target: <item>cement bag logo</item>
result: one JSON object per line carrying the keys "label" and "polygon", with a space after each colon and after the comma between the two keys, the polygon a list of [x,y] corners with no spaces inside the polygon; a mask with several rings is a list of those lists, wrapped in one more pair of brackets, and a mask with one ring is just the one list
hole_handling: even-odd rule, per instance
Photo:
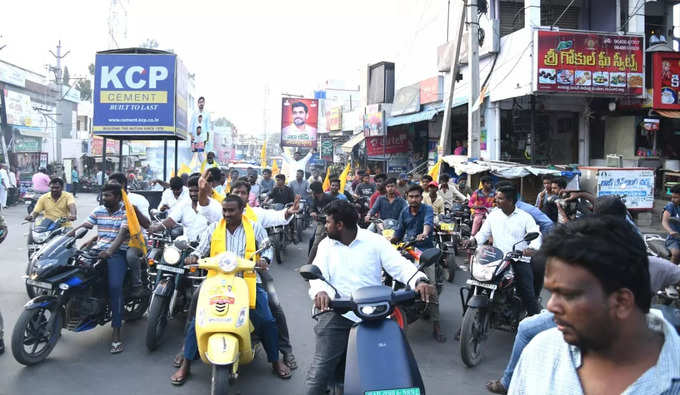
{"label": "cement bag logo", "polygon": [[[159,83],[168,79],[169,75],[168,67],[162,66],[151,66],[145,67],[137,65],[128,67],[120,66],[111,66],[106,65],[101,66],[100,77],[100,103],[168,103],[168,92],[157,90]],[[109,90],[112,88],[116,90]]]}

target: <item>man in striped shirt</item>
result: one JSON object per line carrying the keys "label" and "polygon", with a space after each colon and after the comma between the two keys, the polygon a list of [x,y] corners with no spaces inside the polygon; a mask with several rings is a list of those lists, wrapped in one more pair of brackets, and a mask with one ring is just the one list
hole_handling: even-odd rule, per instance
{"label": "man in striped shirt", "polygon": [[89,229],[97,227],[97,235],[96,242],[93,248],[100,251],[98,256],[107,261],[109,296],[111,305],[113,334],[112,338],[111,353],[114,354],[123,351],[123,347],[120,337],[120,330],[122,323],[123,293],[123,285],[127,269],[126,259],[127,243],[124,243],[129,237],[126,213],[122,198],[121,186],[117,184],[105,184],[102,189],[102,204],[93,210],[85,222],[71,231],[68,235],[74,235],[76,230],[81,227]]}

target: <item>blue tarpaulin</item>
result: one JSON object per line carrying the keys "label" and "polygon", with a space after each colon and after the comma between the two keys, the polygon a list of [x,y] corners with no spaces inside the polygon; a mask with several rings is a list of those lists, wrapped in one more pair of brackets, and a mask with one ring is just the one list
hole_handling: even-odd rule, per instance
{"label": "blue tarpaulin", "polygon": [[410,114],[387,118],[387,127],[413,123],[423,121],[428,121],[432,119],[437,113],[444,110],[444,106],[440,104],[435,105],[428,105],[424,106],[423,110],[417,113]]}

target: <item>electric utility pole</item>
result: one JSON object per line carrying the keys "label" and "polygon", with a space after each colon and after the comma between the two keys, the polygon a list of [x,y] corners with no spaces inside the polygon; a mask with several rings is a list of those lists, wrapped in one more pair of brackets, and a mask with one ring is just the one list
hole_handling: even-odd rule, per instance
{"label": "electric utility pole", "polygon": [[458,26],[457,35],[455,45],[451,46],[450,90],[445,102],[444,118],[442,124],[442,128],[438,150],[438,155],[440,158],[446,153],[449,142],[452,106],[453,102],[455,84],[459,71],[459,64],[460,48],[462,41],[463,33],[463,29],[465,21],[467,4],[467,0],[461,0],[462,6],[456,11],[459,11]]}
{"label": "electric utility pole", "polygon": [[468,158],[480,158],[480,106],[479,102],[484,99],[479,97],[480,89],[479,66],[479,38],[478,33],[479,27],[478,23],[479,19],[478,12],[478,0],[469,0],[468,13],[468,57],[469,79],[468,122]]}
{"label": "electric utility pole", "polygon": [[66,57],[70,52],[70,50],[63,54],[62,53],[62,47],[60,39],[56,49],[56,54],[51,50],[49,51],[56,60],[56,66],[50,66],[50,71],[53,71],[55,75],[55,81],[57,92],[57,97],[55,101],[57,117],[56,134],[55,139],[56,161],[61,163],[62,157],[61,147],[63,120],[63,116],[61,106],[62,100],[62,59]]}

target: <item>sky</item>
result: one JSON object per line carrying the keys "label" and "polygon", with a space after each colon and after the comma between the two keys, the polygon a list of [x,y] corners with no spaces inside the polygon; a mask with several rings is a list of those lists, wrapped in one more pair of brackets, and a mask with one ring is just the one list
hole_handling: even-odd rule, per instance
{"label": "sky", "polygon": [[360,69],[368,64],[383,61],[395,62],[397,87],[408,85],[436,75],[436,47],[446,41],[447,0],[335,0],[261,1],[205,0],[178,1],[172,0],[64,0],[60,1],[4,0],[2,23],[0,29],[0,59],[45,75],[45,65],[55,63],[49,49],[55,52],[58,39],[69,53],[63,60],[72,77],[88,76],[87,69],[98,50],[109,49],[108,20],[112,3],[119,3],[127,12],[127,38],[118,43],[120,47],[138,46],[147,39],[154,39],[160,44],[159,49],[173,49],[196,76],[196,97],[205,96],[207,110],[213,113],[213,119],[223,115],[233,122],[242,133],[260,134],[266,126],[270,133],[280,128],[280,93],[309,95],[330,79],[343,80],[351,87],[359,84]]}

